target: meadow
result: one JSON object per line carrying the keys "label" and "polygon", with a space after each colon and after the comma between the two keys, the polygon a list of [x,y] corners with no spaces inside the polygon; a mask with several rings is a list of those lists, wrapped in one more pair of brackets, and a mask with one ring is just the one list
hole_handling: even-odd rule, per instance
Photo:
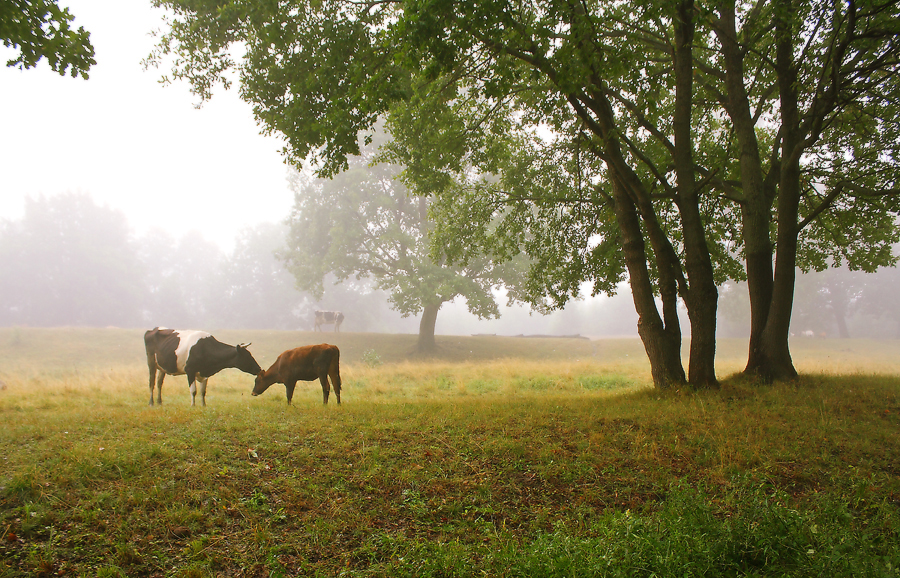
{"label": "meadow", "polygon": [[648,366],[639,340],[437,336],[439,354],[428,358],[412,355],[416,336],[343,333],[217,331],[216,337],[229,343],[247,342],[261,366],[267,367],[283,349],[325,341],[341,347],[342,404],[322,405],[319,383],[299,383],[291,408],[286,405],[283,386],[276,384],[260,397],[250,397],[253,377],[230,369],[210,378],[206,407],[192,407],[185,377],[166,377],[162,406],[151,407],[141,329],[0,328],[0,576],[505,576],[898,576],[900,567],[900,341],[794,339],[791,349],[801,378],[765,386],[736,376],[747,356],[744,340],[721,340],[717,367],[724,384],[719,391],[659,391],[650,387]]}

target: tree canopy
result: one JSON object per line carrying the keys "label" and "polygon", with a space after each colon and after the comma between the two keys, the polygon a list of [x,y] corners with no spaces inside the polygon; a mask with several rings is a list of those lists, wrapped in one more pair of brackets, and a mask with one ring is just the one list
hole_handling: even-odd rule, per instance
{"label": "tree canopy", "polygon": [[94,59],[94,49],[90,41],[90,35],[83,27],[73,28],[70,23],[75,19],[68,8],[60,7],[56,0],[0,0],[0,38],[5,46],[15,49],[17,53],[16,57],[7,61],[7,66],[17,66],[24,69],[35,67],[42,58],[46,58],[52,70],[62,75],[69,73],[73,77],[81,76],[87,78],[90,67],[97,63]]}
{"label": "tree canopy", "polygon": [[[232,66],[240,71],[241,92],[266,130],[284,134],[290,161],[311,160],[327,176],[345,168],[348,155],[358,154],[357,133],[369,131],[384,113],[398,142],[390,154],[408,167],[404,178],[415,193],[434,196],[433,211],[441,216],[436,237],[447,258],[463,262],[480,254],[507,259],[523,248],[545,266],[532,269],[531,288],[562,304],[584,280],[605,291],[627,273],[655,383],[664,388],[684,381],[677,302],[684,302],[692,329],[688,379],[695,386],[714,386],[716,284],[728,279],[748,279],[751,305],[751,342],[747,371],[773,378],[795,375],[787,343],[796,266],[815,268],[843,260],[866,271],[894,262],[889,246],[897,240],[897,81],[900,27],[898,4],[873,1],[842,3],[785,0],[774,2],[569,2],[513,3],[503,0],[409,0],[387,3],[360,3],[345,1],[259,3],[159,0],[176,11],[157,53],[177,53],[174,76],[187,79],[204,98]],[[238,42],[245,51],[237,64],[230,51]]]}
{"label": "tree canopy", "polygon": [[386,292],[393,307],[404,316],[422,313],[419,336],[419,350],[433,350],[436,317],[442,304],[463,296],[470,312],[481,318],[497,317],[498,311],[491,289],[503,282],[502,276],[512,267],[498,267],[481,258],[465,266],[451,266],[431,258],[429,239],[433,225],[429,217],[429,197],[411,197],[402,183],[397,180],[398,167],[386,163],[370,166],[376,146],[364,147],[362,156],[349,158],[349,170],[328,179],[314,179],[298,174],[292,184],[296,201],[289,220],[291,229],[283,259],[295,278],[299,288],[321,298],[325,276],[333,273],[335,280],[371,278],[375,287]]}

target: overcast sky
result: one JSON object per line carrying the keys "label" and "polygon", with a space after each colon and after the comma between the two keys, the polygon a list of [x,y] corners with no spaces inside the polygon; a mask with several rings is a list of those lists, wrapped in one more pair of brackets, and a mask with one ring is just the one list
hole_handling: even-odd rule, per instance
{"label": "overcast sky", "polygon": [[165,227],[179,237],[192,228],[229,251],[237,233],[246,226],[285,219],[293,203],[277,138],[260,136],[249,106],[239,100],[236,89],[218,91],[212,100],[198,110],[186,84],[163,86],[158,83],[162,70],[142,70],[141,60],[148,55],[155,41],[148,34],[161,26],[161,11],[150,7],[150,0],[118,0],[115,5],[95,0],[60,0],[75,17],[74,26],[84,26],[90,33],[97,60],[88,80],[55,74],[44,61],[28,71],[4,66],[13,51],[0,46],[0,202],[0,218],[20,218],[26,197],[51,196],[66,192],[88,192],[98,203],[122,210],[133,228],[140,233],[153,226]]}

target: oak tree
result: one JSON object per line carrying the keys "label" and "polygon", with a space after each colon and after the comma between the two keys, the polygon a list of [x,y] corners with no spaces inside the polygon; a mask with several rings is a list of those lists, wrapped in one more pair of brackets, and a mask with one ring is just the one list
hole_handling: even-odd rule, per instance
{"label": "oak tree", "polygon": [[435,337],[436,320],[441,306],[457,297],[465,298],[469,312],[481,317],[495,317],[499,314],[493,291],[513,269],[507,266],[496,266],[481,258],[466,266],[454,266],[431,259],[429,239],[433,225],[428,213],[429,197],[411,197],[402,183],[396,179],[399,168],[386,163],[370,166],[375,146],[363,148],[363,156],[349,157],[349,169],[329,179],[314,179],[308,174],[298,174],[291,180],[296,202],[289,218],[290,231],[287,241],[287,250],[279,254],[295,278],[297,287],[321,299],[326,276],[331,275],[339,282],[355,277],[371,279],[375,288],[388,293],[391,306],[404,316],[421,314],[417,351],[428,354],[436,348]]}
{"label": "oak tree", "polygon": [[731,197],[740,205],[744,257],[751,304],[750,352],[746,371],[771,380],[796,376],[788,345],[796,268],[822,270],[828,261],[868,271],[896,262],[890,248],[897,240],[900,147],[897,98],[900,67],[900,8],[896,2],[813,2],[789,0],[774,2],[736,3],[732,0],[712,4],[707,19],[717,41],[716,50],[702,66],[707,88],[721,104],[732,126],[739,188]]}
{"label": "oak tree", "polygon": [[[327,176],[346,168],[348,155],[359,153],[357,133],[370,130],[380,115],[390,114],[401,145],[391,153],[408,165],[407,182],[422,194],[433,194],[441,215],[481,217],[441,221],[439,225],[464,233],[476,228],[473,247],[511,257],[522,246],[547,257],[546,277],[533,268],[532,289],[542,285],[552,299],[565,299],[583,279],[607,288],[627,272],[655,384],[663,388],[685,382],[677,308],[682,299],[692,325],[688,381],[697,386],[714,386],[716,282],[747,278],[751,288],[751,345],[747,370],[770,379],[794,375],[787,342],[795,266],[813,267],[840,256],[868,269],[893,262],[889,246],[896,236],[896,164],[897,6],[893,3],[755,2],[575,2],[560,0],[526,4],[497,0],[416,0],[364,3],[343,1],[266,3],[160,0],[176,10],[156,55],[177,54],[173,77],[188,79],[203,98],[237,66],[242,91],[265,130],[285,135],[287,158],[296,164],[311,158]],[[600,259],[621,255],[620,266],[596,266]],[[245,50],[238,65],[229,50],[238,42]],[[399,119],[412,119],[413,132]]]}

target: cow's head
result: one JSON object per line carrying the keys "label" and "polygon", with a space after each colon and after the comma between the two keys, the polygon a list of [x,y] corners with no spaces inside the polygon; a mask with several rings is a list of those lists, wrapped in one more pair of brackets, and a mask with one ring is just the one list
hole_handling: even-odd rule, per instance
{"label": "cow's head", "polygon": [[256,396],[260,395],[262,393],[266,390],[268,386],[264,385],[262,379],[265,373],[261,373],[257,375],[251,395]]}
{"label": "cow's head", "polygon": [[261,370],[257,375],[251,395],[258,396],[267,390],[270,386],[276,382],[276,372],[269,372]]}
{"label": "cow's head", "polygon": [[248,343],[246,344],[240,344],[236,346],[237,354],[235,367],[240,370],[250,374],[257,375],[262,371],[260,366],[255,360],[247,348],[252,344]]}

